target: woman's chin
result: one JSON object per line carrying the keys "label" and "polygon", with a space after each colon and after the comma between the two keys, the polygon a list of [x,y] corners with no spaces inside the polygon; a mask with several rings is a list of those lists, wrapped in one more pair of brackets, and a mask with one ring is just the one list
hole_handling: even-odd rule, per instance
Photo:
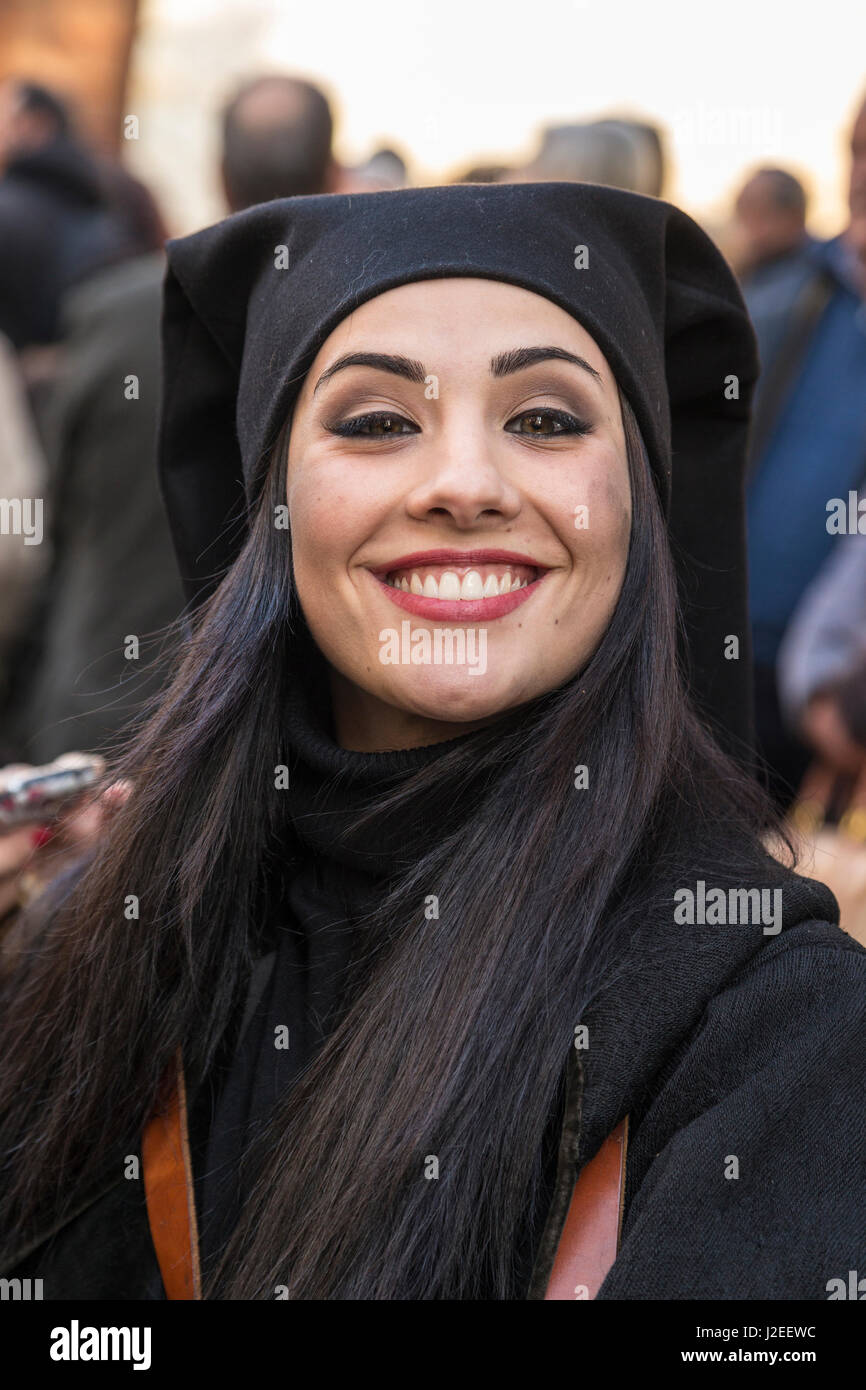
{"label": "woman's chin", "polygon": [[416,672],[411,668],[401,673],[401,679],[390,686],[385,697],[390,704],[426,719],[451,723],[467,723],[494,718],[521,701],[513,682],[503,681],[500,673],[463,668],[459,670],[445,667]]}

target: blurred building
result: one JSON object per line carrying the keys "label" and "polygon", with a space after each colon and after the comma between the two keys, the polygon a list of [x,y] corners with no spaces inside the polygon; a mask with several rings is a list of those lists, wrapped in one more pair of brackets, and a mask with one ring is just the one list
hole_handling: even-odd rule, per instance
{"label": "blurred building", "polygon": [[107,153],[117,154],[122,142],[126,85],[137,22],[138,0],[4,0],[0,8],[0,79],[15,77],[37,80],[66,98],[76,113],[83,135]]}

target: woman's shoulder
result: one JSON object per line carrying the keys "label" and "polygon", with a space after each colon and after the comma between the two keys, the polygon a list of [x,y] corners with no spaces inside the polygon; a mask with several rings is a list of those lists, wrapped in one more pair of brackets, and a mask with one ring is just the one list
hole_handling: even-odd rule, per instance
{"label": "woman's shoulder", "polygon": [[763,940],[718,981],[691,1024],[673,1047],[647,1090],[641,1116],[652,1150],[712,1109],[748,1104],[755,1114],[762,1113],[766,1129],[777,1128],[780,1114],[796,1115],[800,1142],[822,1142],[822,1123],[836,1110],[856,1124],[855,1108],[862,1109],[863,1078],[866,1067],[863,1038],[866,1021],[866,950],[836,923],[806,915]]}
{"label": "woman's shoulder", "polygon": [[[631,929],[614,965],[598,990],[585,1018],[589,1042],[583,1061],[586,1078],[584,1150],[588,1157],[625,1112],[644,1113],[664,1088],[666,1079],[689,1054],[696,1058],[713,1020],[721,1019],[730,1045],[717,1038],[717,1057],[695,1065],[693,1083],[711,1072],[723,1086],[727,1053],[733,1077],[761,1033],[775,1026],[782,1046],[785,1034],[809,1025],[819,1031],[832,1029],[834,1012],[855,1015],[866,996],[866,951],[839,927],[837,901],[824,883],[803,876],[769,855],[757,853],[735,862],[721,846],[701,857],[699,866],[652,888],[639,922]],[[812,987],[818,980],[828,982],[825,990]],[[694,1104],[703,1103],[695,1090]]]}
{"label": "woman's shoulder", "polygon": [[719,973],[694,1025],[682,1039],[677,1051],[682,1057],[711,1046],[720,1060],[724,1056],[728,1082],[745,1067],[758,1065],[763,1048],[774,1052],[810,1038],[825,1057],[861,1028],[866,1005],[866,949],[840,926],[838,905],[830,889],[820,881],[809,878],[769,858],[766,885],[719,888],[714,896],[708,884],[696,889],[695,917],[702,911],[705,924],[713,920],[713,905],[722,958],[729,951],[728,965],[719,969],[718,950],[712,952]]}
{"label": "woman's shoulder", "polygon": [[[850,982],[852,1001],[862,1003],[866,1000],[862,986],[866,969],[866,948],[841,926],[838,901],[827,884],[779,861],[767,853],[764,870],[768,886],[761,888],[761,903],[756,918],[761,924],[761,935],[754,953],[743,959],[720,986],[720,991],[738,990],[748,994],[759,976],[761,989],[770,989],[772,999],[783,993],[785,985],[804,974],[815,980],[827,971],[835,978],[841,1000],[843,981]],[[815,1007],[820,1003],[816,994]]]}
{"label": "woman's shoulder", "polygon": [[[770,1073],[790,1072],[790,1057],[800,1054],[798,1065],[805,1082],[807,1076],[815,1087],[823,1074],[825,1086],[852,1084],[865,1073],[864,1028],[866,1021],[866,950],[837,924],[828,920],[803,919],[767,942],[726,980],[708,1004],[693,1050],[714,1049],[724,1060],[731,1082],[747,1068],[754,1072],[763,1067]],[[780,1065],[782,1053],[789,1060]]]}
{"label": "woman's shoulder", "polygon": [[727,983],[728,990],[746,987],[757,973],[765,981],[770,977],[780,982],[805,971],[814,976],[830,970],[840,987],[847,980],[856,983],[862,981],[866,972],[866,948],[837,923],[827,920],[808,918],[791,925],[774,939],[766,941],[751,960],[744,964]]}
{"label": "woman's shoulder", "polygon": [[[651,1066],[641,1089],[632,1088],[631,1127],[623,1252],[604,1287],[603,1297],[826,1298],[832,1281],[854,1267],[862,1251],[863,1172],[866,1165],[866,1138],[862,1125],[866,1007],[866,951],[835,923],[809,915],[808,909],[720,974],[699,1011],[660,1064]],[[802,904],[823,899],[822,885],[813,890],[806,880]]]}

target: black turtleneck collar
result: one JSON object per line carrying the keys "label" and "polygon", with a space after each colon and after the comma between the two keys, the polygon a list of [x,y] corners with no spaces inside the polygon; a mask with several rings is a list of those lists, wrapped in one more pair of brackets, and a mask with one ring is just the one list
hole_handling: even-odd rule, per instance
{"label": "black turtleneck collar", "polygon": [[[303,622],[293,640],[295,668],[287,699],[285,725],[290,752],[288,802],[293,828],[301,845],[313,854],[375,876],[389,876],[419,855],[433,840],[454,829],[471,810],[472,799],[482,791],[487,775],[483,767],[468,775],[461,768],[459,796],[446,771],[434,775],[442,759],[449,759],[453,753],[489,742],[489,730],[472,731],[432,745],[379,752],[344,750],[335,739],[327,665]],[[359,828],[356,824],[362,812],[379,805],[389,792],[403,786],[428,768],[431,778],[419,780],[408,803],[389,811],[380,809],[374,823]]]}

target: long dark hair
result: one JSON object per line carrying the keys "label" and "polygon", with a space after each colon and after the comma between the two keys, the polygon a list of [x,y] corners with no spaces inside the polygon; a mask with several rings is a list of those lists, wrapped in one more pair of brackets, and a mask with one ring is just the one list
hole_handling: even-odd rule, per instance
{"label": "long dark hair", "polygon": [[[702,835],[713,844],[723,832],[754,864],[770,813],[761,791],[708,736],[685,696],[677,659],[677,601],[667,533],[635,417],[621,397],[633,498],[632,536],[622,592],[601,644],[580,675],[472,740],[471,752],[457,744],[417,777],[459,790],[470,768],[489,767],[490,778],[462,825],[395,880],[365,926],[367,972],[343,1019],[270,1120],[255,1156],[257,1181],[208,1291],[219,1298],[272,1298],[280,1285],[295,1299],[516,1297],[513,1253],[518,1230],[539,1199],[542,1139],[577,1022],[616,966],[618,950],[657,899],[670,912],[672,875],[686,873]],[[169,1059],[180,1044],[189,1077],[206,1077],[244,992],[267,904],[268,865],[291,833],[273,771],[289,758],[281,712],[290,671],[295,608],[284,532],[274,526],[274,509],[284,498],[286,430],[273,454],[242,553],[201,613],[169,688],[113,773],[134,779],[134,793],[87,872],[48,913],[40,944],[25,953],[10,983],[0,1025],[0,1141],[3,1157],[0,1226],[6,1251],[73,1208],[135,1145]],[[428,921],[422,908],[431,892],[439,898],[439,919]],[[437,1182],[423,1176],[428,1154],[441,1160]],[[577,764],[588,767],[589,787],[574,790]],[[414,795],[411,782],[388,802]]]}

